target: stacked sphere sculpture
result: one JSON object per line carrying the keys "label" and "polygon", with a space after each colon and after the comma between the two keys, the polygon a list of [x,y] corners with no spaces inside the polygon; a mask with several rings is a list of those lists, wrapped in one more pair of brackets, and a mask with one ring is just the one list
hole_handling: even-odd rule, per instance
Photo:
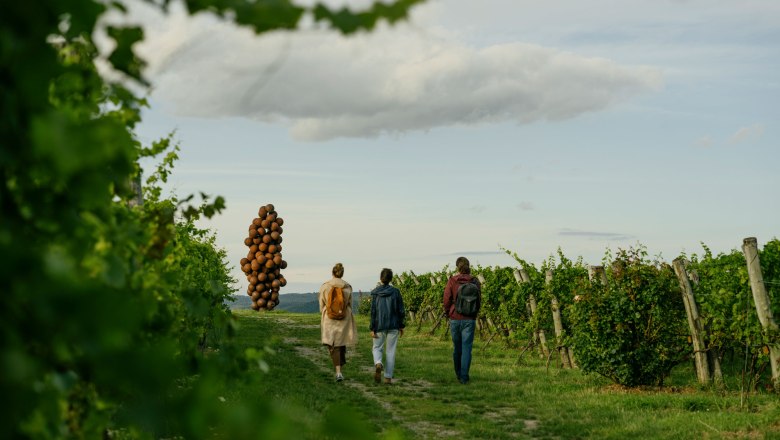
{"label": "stacked sphere sculpture", "polygon": [[257,310],[271,310],[279,304],[279,291],[287,282],[280,270],[287,268],[287,263],[282,257],[282,237],[284,220],[277,213],[273,204],[267,204],[259,208],[258,217],[253,220],[248,229],[248,235],[244,242],[249,249],[247,256],[241,259],[241,269],[247,275],[248,285],[247,293],[252,299],[252,309]]}

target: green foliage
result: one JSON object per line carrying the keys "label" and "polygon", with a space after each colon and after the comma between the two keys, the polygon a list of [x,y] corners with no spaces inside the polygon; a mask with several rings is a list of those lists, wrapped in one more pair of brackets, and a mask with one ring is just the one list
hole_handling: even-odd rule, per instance
{"label": "green foliage", "polygon": [[606,286],[597,280],[592,283],[581,283],[582,294],[570,309],[569,316],[572,327],[571,339],[578,365],[584,372],[595,372],[619,384],[631,386],[642,385],[660,385],[675,366],[689,357],[690,349],[686,339],[685,314],[678,283],[675,274],[669,265],[656,261],[649,261],[643,247],[619,251],[607,274]]}
{"label": "green foliage", "polygon": [[[743,252],[735,249],[728,253],[713,255],[707,246],[703,245],[704,253],[700,256],[695,254],[690,257],[691,262],[687,270],[693,279],[692,285],[707,338],[705,342],[708,350],[712,351],[721,358],[728,354],[739,354],[741,358],[747,356],[750,360],[747,365],[743,365],[743,376],[750,377],[753,387],[762,381],[770,383],[768,371],[769,359],[763,348],[777,339],[763,330],[757,317],[748,275],[747,266]],[[780,312],[780,297],[776,294],[780,272],[780,240],[775,239],[768,241],[759,253],[764,283],[770,298],[774,316]]]}
{"label": "green foliage", "polygon": [[[248,379],[241,373],[258,355],[239,351],[229,341],[237,326],[223,304],[231,283],[222,250],[215,248],[213,236],[193,225],[197,217],[217,215],[225,206],[223,198],[200,194],[200,201],[163,196],[160,187],[171,171],[178,147],[171,147],[170,137],[148,147],[141,146],[132,133],[146,103],[122,83],[102,79],[94,66],[98,55],[92,40],[97,21],[108,8],[126,9],[120,0],[107,3],[90,0],[46,0],[34,3],[10,2],[0,15],[0,105],[0,271],[0,287],[4,301],[0,314],[0,393],[14,402],[0,414],[0,438],[201,438],[213,436],[212,429],[218,429],[229,438],[252,438],[264,430],[246,428],[255,422],[250,408],[222,404],[216,392],[227,384]],[[305,12],[315,8],[300,8],[285,0],[199,0],[186,2],[191,12],[208,9],[260,33],[271,29],[294,29]],[[144,37],[140,27],[117,27],[106,30],[116,44],[106,60],[136,86],[147,84],[143,76],[144,63],[132,49]],[[378,19],[400,19],[416,1],[402,1],[369,10],[369,19],[360,13],[330,13],[319,5],[317,19],[342,32],[370,29]],[[135,195],[131,184],[139,175],[139,159],[164,154],[161,165],[148,179],[143,206],[131,207]]]}

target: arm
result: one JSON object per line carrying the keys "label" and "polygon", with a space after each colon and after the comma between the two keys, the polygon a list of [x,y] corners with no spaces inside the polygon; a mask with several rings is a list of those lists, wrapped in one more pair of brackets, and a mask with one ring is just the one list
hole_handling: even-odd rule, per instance
{"label": "arm", "polygon": [[371,295],[370,321],[369,328],[372,333],[372,337],[375,330],[377,318],[376,319],[377,311],[377,303],[376,305],[377,295]]}
{"label": "arm", "polygon": [[398,308],[397,312],[400,318],[400,326],[401,332],[405,327],[405,310],[402,296],[399,290],[398,297]]}
{"label": "arm", "polygon": [[451,279],[448,281],[444,291],[443,306],[445,315],[450,318],[450,311],[453,305],[453,295]]}

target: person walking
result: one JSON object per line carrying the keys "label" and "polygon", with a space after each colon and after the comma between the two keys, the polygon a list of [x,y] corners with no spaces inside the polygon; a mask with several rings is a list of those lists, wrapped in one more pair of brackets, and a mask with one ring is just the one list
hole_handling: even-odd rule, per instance
{"label": "person walking", "polygon": [[319,304],[321,316],[321,341],[328,349],[336,374],[336,381],[340,382],[344,380],[342,368],[346,363],[346,346],[354,346],[357,342],[357,331],[352,309],[352,288],[350,284],[343,280],[344,268],[341,263],[337,263],[332,270],[333,278],[323,283],[319,291]]}
{"label": "person walking", "polygon": [[[380,274],[380,283],[371,293],[370,323],[369,327],[373,343],[372,353],[375,366],[374,381],[380,384],[383,368],[384,370],[384,380],[385,384],[391,384],[394,372],[396,347],[399,337],[403,336],[405,325],[405,311],[402,297],[399,290],[390,284],[393,274],[392,269],[384,268]],[[386,361],[383,365],[383,352],[385,351]]]}
{"label": "person walking", "polygon": [[443,300],[443,306],[445,314],[450,320],[450,328],[453,345],[453,362],[456,376],[461,384],[468,384],[470,379],[469,374],[472,356],[472,349],[477,317],[481,304],[481,288],[479,280],[470,274],[470,264],[468,259],[460,256],[456,261],[457,274],[449,278],[444,291]]}

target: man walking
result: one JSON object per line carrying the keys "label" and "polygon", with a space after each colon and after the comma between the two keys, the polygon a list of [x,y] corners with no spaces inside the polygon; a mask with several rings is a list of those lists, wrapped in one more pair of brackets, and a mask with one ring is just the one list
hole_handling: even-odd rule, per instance
{"label": "man walking", "polygon": [[469,373],[471,361],[471,355],[477,316],[481,305],[481,287],[479,281],[470,274],[470,264],[467,258],[459,257],[456,261],[457,274],[449,278],[444,291],[443,304],[445,314],[449,317],[451,334],[453,345],[453,360],[455,372],[460,384],[467,384],[470,378]]}

